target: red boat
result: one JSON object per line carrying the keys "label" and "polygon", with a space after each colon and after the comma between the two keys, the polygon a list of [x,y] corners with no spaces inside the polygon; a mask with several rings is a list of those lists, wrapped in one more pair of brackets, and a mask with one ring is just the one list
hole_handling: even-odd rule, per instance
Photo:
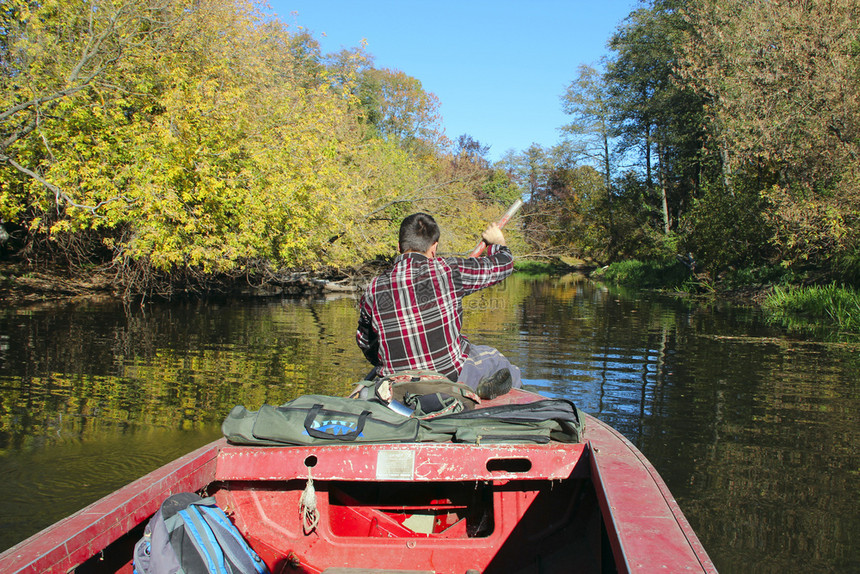
{"label": "red boat", "polygon": [[[140,538],[144,524],[170,494],[194,490],[214,497],[273,573],[361,574],[366,573],[575,573],[717,572],[708,556],[657,471],[636,448],[619,433],[593,417],[587,417],[582,444],[472,445],[432,443],[272,447],[234,446],[220,439],[160,468],[0,554],[0,572],[131,572],[132,545]],[[305,524],[300,501],[310,481],[314,488],[318,521],[312,529]],[[484,405],[527,403],[541,398],[533,393],[515,390]]]}

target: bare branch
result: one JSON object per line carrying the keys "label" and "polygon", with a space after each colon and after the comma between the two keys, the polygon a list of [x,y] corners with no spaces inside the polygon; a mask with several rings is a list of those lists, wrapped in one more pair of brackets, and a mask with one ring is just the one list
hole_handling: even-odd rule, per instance
{"label": "bare branch", "polygon": [[[38,107],[52,101],[64,98],[77,92],[86,87],[86,83],[76,86],[67,88],[58,91],[51,94],[20,103],[10,108],[4,112],[0,113],[0,121],[4,121],[18,112],[34,107]],[[92,81],[90,77],[87,82]]]}
{"label": "bare branch", "polygon": [[9,164],[17,170],[42,184],[49,190],[54,193],[58,207],[61,201],[70,206],[91,212],[95,216],[102,217],[96,211],[105,205],[114,201],[123,200],[130,204],[133,201],[121,195],[104,200],[93,206],[85,205],[77,203],[74,199],[57,186],[44,179],[41,175],[23,166],[7,155],[0,154],[0,160]]}

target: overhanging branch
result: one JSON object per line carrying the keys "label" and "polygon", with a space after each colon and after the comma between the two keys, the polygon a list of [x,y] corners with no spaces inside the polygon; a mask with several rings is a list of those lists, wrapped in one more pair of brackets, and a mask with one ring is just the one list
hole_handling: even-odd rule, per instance
{"label": "overhanging branch", "polygon": [[38,173],[20,164],[12,158],[6,155],[0,154],[0,161],[4,161],[20,172],[39,182],[52,192],[55,196],[58,207],[61,201],[67,205],[73,207],[91,212],[94,216],[103,217],[96,212],[98,209],[111,202],[121,200],[131,203],[131,200],[121,195],[110,198],[100,201],[95,205],[86,205],[78,203],[70,196],[57,186],[48,181]]}

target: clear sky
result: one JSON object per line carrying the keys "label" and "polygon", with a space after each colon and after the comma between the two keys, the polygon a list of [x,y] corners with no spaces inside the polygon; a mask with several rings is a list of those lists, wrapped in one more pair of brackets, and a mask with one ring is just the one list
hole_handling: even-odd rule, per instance
{"label": "clear sky", "polygon": [[440,99],[445,132],[453,140],[464,133],[490,147],[489,159],[496,161],[509,149],[520,151],[535,143],[548,147],[559,142],[559,128],[570,120],[561,110],[560,98],[582,64],[596,64],[607,52],[606,43],[619,24],[639,3],[635,0],[269,0],[278,17],[292,28],[300,26],[311,32],[326,53],[357,46],[364,40],[377,68],[396,68],[421,81],[424,90],[433,93]]}

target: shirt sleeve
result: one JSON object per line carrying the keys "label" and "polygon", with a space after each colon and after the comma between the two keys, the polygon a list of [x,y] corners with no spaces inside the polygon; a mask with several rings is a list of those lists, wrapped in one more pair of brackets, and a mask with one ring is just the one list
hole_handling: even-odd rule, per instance
{"label": "shirt sleeve", "polygon": [[513,255],[507,246],[490,245],[487,250],[487,255],[482,257],[460,258],[454,258],[456,266],[459,270],[463,290],[467,293],[479,290],[501,282],[513,272]]}
{"label": "shirt sleeve", "polygon": [[361,297],[358,325],[356,336],[357,345],[371,364],[378,367],[380,363],[378,356],[379,342],[378,335],[374,329],[372,320],[370,299],[372,299],[368,291]]}

